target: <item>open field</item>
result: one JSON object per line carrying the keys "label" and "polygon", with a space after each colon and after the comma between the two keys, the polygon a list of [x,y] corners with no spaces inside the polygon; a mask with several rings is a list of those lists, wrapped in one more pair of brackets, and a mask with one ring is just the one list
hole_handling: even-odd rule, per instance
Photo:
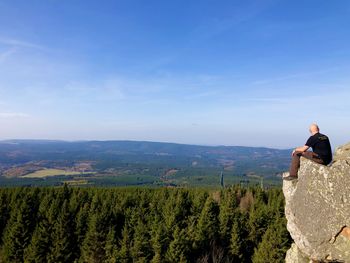
{"label": "open field", "polygon": [[88,181],[83,179],[84,180],[66,180],[62,182],[66,184],[69,185],[86,185],[90,183]]}
{"label": "open field", "polygon": [[[75,175],[86,174],[88,173],[84,173],[75,171],[69,171],[58,169],[45,169],[37,171],[36,172],[25,175],[22,177],[29,178],[40,178],[52,176],[65,175]],[[89,174],[91,173],[90,171]]]}
{"label": "open field", "polygon": [[209,186],[216,187],[221,185],[220,175],[223,171],[225,186],[236,184],[243,185],[263,185],[267,187],[281,184],[280,174],[287,169],[290,161],[290,150],[283,150],[264,148],[232,146],[202,146],[166,143],[127,141],[93,141],[75,142],[53,141],[28,141],[17,140],[13,141],[0,141],[0,186],[45,186],[49,185],[56,186],[66,183],[73,185],[88,186],[161,186],[182,187]]}

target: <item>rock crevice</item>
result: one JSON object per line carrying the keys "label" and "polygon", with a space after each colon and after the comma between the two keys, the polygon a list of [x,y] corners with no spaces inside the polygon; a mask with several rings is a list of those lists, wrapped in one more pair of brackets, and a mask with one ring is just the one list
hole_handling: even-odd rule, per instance
{"label": "rock crevice", "polygon": [[318,262],[350,262],[350,219],[350,143],[336,149],[334,156],[334,161],[328,166],[320,165],[304,158],[301,158],[301,164],[298,176],[298,180],[292,181],[283,181],[283,190],[286,202],[285,209],[285,213],[287,220],[287,228],[295,242],[286,255],[286,263],[310,262],[307,260],[312,260]]}

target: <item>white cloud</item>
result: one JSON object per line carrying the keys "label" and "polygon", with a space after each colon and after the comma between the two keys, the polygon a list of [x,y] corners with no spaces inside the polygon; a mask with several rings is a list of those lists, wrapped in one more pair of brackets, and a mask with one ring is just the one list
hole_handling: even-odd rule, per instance
{"label": "white cloud", "polygon": [[286,98],[270,97],[257,97],[255,98],[250,98],[242,99],[242,101],[252,102],[259,103],[282,103],[286,102],[287,99]]}
{"label": "white cloud", "polygon": [[303,78],[312,76],[325,74],[331,72],[337,71],[339,69],[337,68],[331,68],[322,70],[317,71],[313,71],[300,73],[291,74],[283,76],[272,78],[257,80],[251,83],[254,85],[262,85],[269,84],[273,83],[287,80]]}
{"label": "white cloud", "polygon": [[[222,18],[216,18],[206,19],[204,23],[200,24],[193,33],[192,39],[199,39],[203,40],[212,38],[225,33],[246,22],[252,20],[261,13],[270,7],[271,3],[268,1],[253,1],[245,7],[237,7],[230,12],[230,16]],[[193,43],[193,40],[190,41]]]}
{"label": "white cloud", "polygon": [[0,37],[0,44],[17,47],[31,48],[40,49],[46,49],[45,47],[34,43],[31,43],[29,42],[16,39],[4,37]]}
{"label": "white cloud", "polygon": [[12,119],[17,118],[15,119],[20,118],[27,118],[31,116],[25,113],[17,112],[0,112],[0,118]]}
{"label": "white cloud", "polygon": [[11,47],[11,48],[2,53],[0,53],[0,63],[2,63],[3,62],[17,51],[17,48],[15,47]]}
{"label": "white cloud", "polygon": [[79,98],[92,98],[96,100],[108,101],[115,100],[121,100],[125,99],[126,95],[122,90],[122,83],[119,79],[115,78],[109,78],[111,79],[106,79],[98,81],[94,81],[91,83],[80,81],[72,81],[67,84],[64,88],[65,91],[71,92],[72,96]]}

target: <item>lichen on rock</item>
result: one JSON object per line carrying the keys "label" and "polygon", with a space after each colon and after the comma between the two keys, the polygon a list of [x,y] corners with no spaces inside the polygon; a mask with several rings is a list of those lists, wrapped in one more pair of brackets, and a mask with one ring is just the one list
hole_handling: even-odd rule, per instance
{"label": "lichen on rock", "polygon": [[302,261],[291,261],[291,255],[303,255],[317,262],[350,262],[350,143],[336,149],[333,162],[327,166],[321,165],[306,159],[302,157],[298,176],[298,180],[283,182],[283,190],[286,202],[285,209],[285,213],[287,220],[287,228],[293,238],[296,248],[292,246],[286,257],[286,262],[304,262]]}
{"label": "lichen on rock", "polygon": [[286,256],[286,263],[309,263],[309,261],[310,261],[306,255],[301,252],[295,244],[294,242],[291,246],[291,248],[287,251]]}

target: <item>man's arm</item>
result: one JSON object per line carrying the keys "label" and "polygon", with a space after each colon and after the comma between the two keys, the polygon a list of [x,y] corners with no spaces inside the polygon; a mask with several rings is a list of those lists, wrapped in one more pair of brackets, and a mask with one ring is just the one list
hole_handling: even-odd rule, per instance
{"label": "man's arm", "polygon": [[292,154],[293,156],[295,152],[303,152],[307,151],[310,147],[306,145],[298,147],[297,148],[293,150]]}

